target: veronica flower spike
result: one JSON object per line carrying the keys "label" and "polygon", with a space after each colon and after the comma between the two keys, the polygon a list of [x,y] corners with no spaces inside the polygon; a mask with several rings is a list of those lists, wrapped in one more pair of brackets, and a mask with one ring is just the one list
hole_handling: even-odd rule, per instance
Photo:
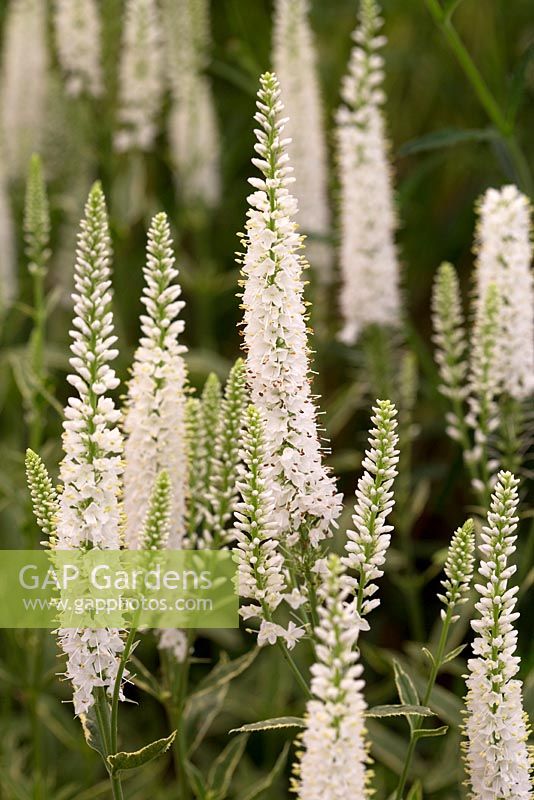
{"label": "veronica flower spike", "polygon": [[249,179],[254,189],[248,200],[250,206],[244,240],[245,252],[242,260],[244,323],[247,375],[253,403],[262,414],[265,424],[266,464],[274,503],[273,520],[278,536],[289,545],[310,542],[312,551],[329,534],[341,510],[341,499],[336,490],[335,483],[322,461],[322,448],[317,427],[317,413],[310,384],[310,369],[302,275],[305,264],[301,255],[302,242],[294,221],[298,203],[289,191],[293,180],[284,132],[285,123],[278,80],[274,74],[264,74],[260,81],[255,119],[257,123],[254,164],[262,176]]}
{"label": "veronica flower spike", "polygon": [[187,465],[185,419],[185,402],[186,369],[183,355],[186,349],[178,340],[184,329],[184,322],[178,317],[185,303],[180,300],[181,286],[176,282],[178,271],[175,266],[169,224],[165,213],[155,215],[149,228],[142,300],[146,312],[141,316],[141,340],[135,354],[131,380],[129,385],[123,427],[127,436],[125,447],[124,501],[127,520],[126,527],[126,538],[129,548],[137,547],[152,489],[158,474],[163,470],[167,471],[172,490],[171,511],[172,524],[168,547],[180,548],[185,530],[185,501],[187,489]]}

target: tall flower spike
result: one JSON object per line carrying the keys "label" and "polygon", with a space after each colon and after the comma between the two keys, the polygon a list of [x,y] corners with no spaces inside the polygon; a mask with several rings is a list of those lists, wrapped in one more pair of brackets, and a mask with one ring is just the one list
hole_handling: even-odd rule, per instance
{"label": "tall flower spike", "polygon": [[[471,462],[481,464],[484,473],[488,473],[488,481],[491,473],[488,457],[488,448],[491,437],[498,427],[499,422],[497,399],[502,389],[502,376],[499,352],[501,331],[500,324],[501,299],[495,284],[490,284],[483,296],[477,299],[474,324],[471,337],[471,347],[468,380],[468,401],[469,411],[466,417],[466,422],[474,432],[474,449],[465,455]],[[476,478],[474,489],[484,492],[486,487]]]}
{"label": "tall flower spike", "polygon": [[101,46],[101,27],[98,8],[95,0],[55,0],[54,24],[56,44],[59,61],[66,78],[66,88],[68,94],[75,97],[85,93],[97,97],[102,93]]}
{"label": "tall flower spike", "polygon": [[261,620],[258,641],[258,645],[274,644],[279,636],[285,638],[291,650],[296,641],[304,632],[293,625],[287,630],[272,621],[272,616],[283,599],[285,584],[282,556],[279,552],[273,522],[273,500],[264,471],[265,454],[264,431],[260,413],[254,406],[249,406],[246,416],[246,427],[243,433],[242,463],[239,468],[238,488],[241,498],[236,507],[235,515],[236,521],[235,525],[237,542],[236,555],[238,566],[238,586],[240,597],[254,601],[243,607],[240,612],[245,620],[255,616]]}
{"label": "tall flower spike", "polygon": [[376,0],[361,0],[359,22],[353,36],[355,42],[342,88],[343,105],[338,109],[336,121],[337,156],[340,186],[340,207],[341,229],[340,260],[342,279],[340,303],[344,325],[340,337],[349,344],[355,343],[366,325],[397,326],[400,316],[399,267],[394,238],[396,223],[391,176],[382,108],[385,97],[382,89],[383,75],[383,60],[379,52],[386,40],[380,33],[382,22]]}
{"label": "tall flower spike", "polygon": [[241,436],[247,400],[246,377],[244,362],[239,358],[230,371],[220,409],[220,424],[216,435],[211,482],[207,489],[209,502],[206,511],[206,518],[203,530],[203,535],[209,547],[217,547],[223,545],[233,536],[232,531],[227,530],[228,524],[231,521],[237,495],[236,481],[241,445]]}
{"label": "tall flower spike", "polygon": [[396,415],[396,407],[388,400],[378,400],[371,418],[374,427],[369,431],[369,448],[362,463],[365,472],[358,482],[353,520],[354,530],[348,530],[345,550],[347,554],[342,560],[345,566],[356,572],[356,578],[345,576],[344,580],[349,588],[356,593],[356,611],[363,617],[380,604],[378,599],[371,599],[378,589],[374,581],[383,575],[383,567],[393,528],[385,522],[393,507],[394,503],[392,487],[397,471],[399,452],[396,448],[398,441]]}
{"label": "tall flower spike", "polygon": [[58,548],[96,547],[104,549],[116,549],[120,546],[119,523],[119,503],[123,442],[118,425],[120,414],[107,393],[116,389],[120,383],[109,363],[117,356],[111,307],[110,241],[104,195],[98,182],[91,189],[79,233],[75,269],[74,313],[70,363],[74,372],[68,376],[69,383],[76,389],[78,396],[69,398],[65,413],[63,444],[65,455],[60,468],[60,478],[64,486],[60,499],[60,512],[57,529]]}
{"label": "tall flower spike", "polygon": [[298,220],[303,231],[311,236],[307,243],[307,256],[318,282],[327,283],[332,279],[332,247],[324,240],[330,233],[330,215],[328,200],[327,150],[315,48],[309,17],[309,0],[277,0],[275,7],[273,54],[274,70],[279,79],[288,119],[286,131],[291,140],[288,146],[288,152],[295,172],[296,180],[294,189],[299,207]]}
{"label": "tall flower spike", "polygon": [[[445,620],[448,609],[452,613],[458,606],[466,602],[473,574],[475,542],[474,525],[472,520],[467,520],[463,526],[457,529],[453,535],[449,548],[444,568],[446,578],[440,582],[444,590],[444,594],[437,595],[446,608],[441,611],[442,620]],[[454,614],[451,618],[451,622],[457,621],[459,617]]]}
{"label": "tall flower spike", "polygon": [[176,174],[176,184],[179,194],[190,202],[200,201],[210,208],[218,202],[220,194],[220,158],[218,129],[212,93],[208,78],[204,73],[208,60],[208,52],[210,44],[209,19],[209,0],[164,0],[162,6],[165,33],[166,59],[169,83],[171,88],[172,102],[169,120],[169,141]]}
{"label": "tall flower spike", "polygon": [[185,436],[187,459],[187,491],[186,514],[186,546],[196,546],[198,529],[202,515],[201,494],[202,482],[200,472],[202,446],[201,437],[202,410],[201,401],[195,397],[191,397],[186,400],[184,417],[185,427]]}
{"label": "tall flower spike", "polygon": [[121,152],[135,149],[150,150],[153,146],[157,131],[157,118],[161,108],[163,89],[163,82],[160,21],[155,0],[127,0],[125,25],[120,70],[120,84],[118,117],[120,128],[115,137],[115,148]]}
{"label": "tall flower spike", "polygon": [[14,0],[8,6],[4,29],[3,55],[0,82],[0,115],[6,170],[9,178],[18,179],[24,176],[32,152],[38,151],[45,118],[48,64],[48,56],[46,42],[46,0]]}
{"label": "tall flower spike", "polygon": [[520,400],[534,393],[534,278],[532,270],[531,212],[529,199],[514,186],[508,185],[499,190],[489,189],[483,197],[479,207],[479,222],[477,232],[477,247],[476,292],[479,301],[483,303],[490,284],[495,284],[500,296],[498,366],[502,376],[504,390],[513,398]]}
{"label": "tall flower spike", "polygon": [[518,482],[510,472],[500,472],[492,497],[486,525],[482,533],[480,574],[483,582],[476,587],[481,599],[475,604],[479,617],[471,623],[476,635],[473,645],[474,658],[468,661],[469,673],[467,684],[465,733],[467,738],[465,745],[466,766],[473,800],[525,800],[532,797],[529,757],[527,748],[528,724],[522,706],[522,684],[515,676],[518,672],[520,660],[516,654],[517,634],[514,624],[519,616],[515,609],[518,586],[508,588],[509,582],[517,568],[507,562],[515,551],[518,497],[517,488]]}
{"label": "tall flower spike", "polygon": [[27,481],[30,493],[34,515],[38,525],[45,537],[44,545],[55,546],[55,529],[57,516],[59,508],[57,493],[48,474],[47,470],[41,458],[33,450],[27,449],[25,462]]}
{"label": "tall flower spike", "polygon": [[124,500],[127,520],[126,531],[127,544],[131,549],[137,546],[150,499],[150,495],[158,474],[165,469],[168,473],[172,489],[170,548],[180,548],[185,528],[185,500],[187,489],[187,460],[185,438],[185,397],[186,369],[183,355],[186,348],[178,342],[185,324],[178,316],[184,305],[180,299],[181,287],[175,282],[179,271],[175,268],[169,224],[165,213],[154,216],[148,232],[147,258],[144,270],[145,285],[142,298],[146,311],[141,317],[141,341],[135,354],[124,419],[124,430],[127,435],[125,451]]}
{"label": "tall flower spike", "polygon": [[328,563],[328,571],[320,591],[319,624],[314,631],[318,641],[316,650],[317,660],[312,667],[311,692],[313,696],[306,707],[306,727],[302,736],[302,751],[294,768],[294,789],[300,800],[341,800],[366,797],[368,749],[365,739],[364,714],[367,706],[363,696],[364,681],[361,676],[363,671],[355,645],[360,628],[354,605],[347,602],[348,587],[344,586],[342,579],[342,568],[338,558],[332,554]]}
{"label": "tall flower spike", "polygon": [[[70,364],[75,372],[67,377],[79,396],[69,398],[65,413],[63,440],[64,458],[59,469],[63,490],[60,496],[56,530],[56,545],[58,549],[120,549],[120,479],[122,471],[122,437],[118,426],[120,415],[108,393],[118,387],[119,382],[109,363],[116,355],[111,304],[110,241],[104,195],[98,182],[92,188],[87,201],[78,239],[75,274],[74,314]],[[112,629],[91,630],[61,629],[59,633],[60,647],[67,656],[66,676],[74,686],[74,710],[77,715],[85,714],[94,703],[93,689],[103,686],[110,695],[113,690],[124,645],[119,631]]]}
{"label": "tall flower spike", "polygon": [[329,534],[341,510],[340,495],[336,494],[335,482],[323,464],[317,424],[317,413],[313,400],[309,378],[310,369],[302,275],[304,263],[299,252],[302,246],[294,220],[298,206],[288,187],[292,181],[286,146],[278,80],[273,74],[261,76],[255,119],[258,123],[255,165],[262,173],[262,177],[249,179],[255,190],[250,196],[242,270],[244,281],[243,302],[247,373],[253,402],[262,413],[265,421],[266,459],[274,501],[274,521],[277,534],[290,544],[303,539],[315,546]]}

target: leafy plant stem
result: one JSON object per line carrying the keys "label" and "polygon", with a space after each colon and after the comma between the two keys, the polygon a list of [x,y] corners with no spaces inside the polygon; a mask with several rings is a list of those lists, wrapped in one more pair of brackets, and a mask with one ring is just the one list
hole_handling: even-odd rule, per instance
{"label": "leafy plant stem", "polygon": [[437,26],[439,27],[487,114],[499,132],[507,149],[522,188],[532,197],[534,186],[530,169],[527,161],[518,143],[513,127],[498,103],[462,41],[451,20],[451,14],[440,5],[439,0],[425,0],[426,5]]}
{"label": "leafy plant stem", "polygon": [[[421,704],[427,706],[440,669],[442,665],[448,634],[452,619],[453,611],[453,606],[448,606],[445,618],[443,621],[441,632],[436,654],[433,658],[432,666],[423,698]],[[395,796],[395,800],[402,800],[406,782],[409,772],[417,741],[413,732],[421,725],[421,717],[416,717],[414,721],[411,731],[410,741],[403,768]]]}
{"label": "leafy plant stem", "polygon": [[31,367],[38,386],[33,388],[32,397],[32,406],[30,413],[29,445],[34,451],[38,451],[42,443],[43,423],[43,411],[39,387],[45,383],[44,351],[46,316],[44,285],[44,269],[36,265],[32,271],[33,293],[33,329],[30,341],[30,351]]}
{"label": "leafy plant stem", "polygon": [[[106,755],[111,755],[111,738],[110,709],[106,694],[104,689],[95,689],[95,709],[97,722]],[[112,773],[106,759],[103,759],[110,778],[113,800],[123,800],[123,794],[120,776]]]}
{"label": "leafy plant stem", "polygon": [[179,790],[178,795],[181,800],[187,800],[190,796],[190,789],[187,766],[187,744],[185,730],[183,722],[183,714],[189,678],[190,657],[189,653],[190,645],[190,632],[187,630],[188,643],[186,656],[183,662],[177,663],[170,652],[164,650],[163,666],[165,683],[169,693],[169,699],[167,709],[172,728],[178,732],[173,745],[173,757]]}
{"label": "leafy plant stem", "polygon": [[312,697],[311,692],[306,681],[288,650],[284,642],[279,638],[277,640],[277,645],[284,659],[289,666],[295,677],[299,685],[308,699]]}

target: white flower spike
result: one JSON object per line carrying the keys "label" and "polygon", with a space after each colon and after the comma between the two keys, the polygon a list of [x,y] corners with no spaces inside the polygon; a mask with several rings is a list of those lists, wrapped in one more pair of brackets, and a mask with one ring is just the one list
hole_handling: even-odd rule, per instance
{"label": "white flower spike", "polygon": [[529,756],[527,747],[528,725],[522,706],[522,683],[516,677],[521,659],[516,655],[517,633],[514,624],[519,615],[515,610],[518,586],[509,586],[510,579],[516,571],[516,567],[507,563],[515,551],[518,496],[517,489],[518,481],[510,472],[500,472],[492,497],[486,525],[482,532],[480,575],[483,582],[475,587],[481,597],[475,606],[479,617],[471,623],[476,635],[473,645],[474,656],[468,663],[465,734],[465,755],[472,800],[525,800],[532,797]]}
{"label": "white flower spike", "polygon": [[299,206],[297,219],[301,229],[309,237],[307,241],[307,256],[317,281],[328,284],[332,278],[332,248],[325,238],[330,235],[330,212],[328,204],[328,158],[314,40],[309,20],[309,0],[277,0],[275,7],[273,53],[273,66],[280,83],[285,108],[289,118],[285,130],[291,141],[287,147],[296,179],[294,190]]}
{"label": "white flower spike", "polygon": [[300,251],[302,244],[294,220],[298,204],[288,190],[292,181],[286,145],[279,84],[275,75],[266,74],[261,77],[255,119],[258,123],[255,164],[263,177],[249,179],[255,190],[250,196],[242,270],[244,281],[243,301],[246,362],[252,401],[263,415],[265,423],[266,463],[274,504],[273,520],[277,535],[291,545],[303,538],[315,547],[329,534],[341,510],[341,498],[336,492],[335,483],[322,462],[322,450],[317,427],[317,415],[309,379],[310,369],[302,275],[304,264]]}
{"label": "white flower spike", "polygon": [[168,474],[172,491],[171,512],[171,528],[168,544],[170,548],[180,548],[185,530],[185,500],[187,492],[187,462],[185,420],[185,404],[186,368],[183,356],[186,349],[178,340],[184,329],[184,322],[178,317],[185,303],[180,300],[181,288],[176,282],[178,271],[175,267],[169,224],[165,213],[154,216],[148,233],[147,260],[144,269],[145,284],[142,299],[146,311],[141,317],[141,340],[135,355],[131,379],[128,389],[124,427],[126,435],[125,454],[124,497],[126,516],[126,540],[129,548],[137,547],[154,484],[159,473],[164,469]]}
{"label": "white flower spike", "polygon": [[479,207],[479,222],[477,232],[476,294],[478,301],[483,303],[490,284],[495,284],[500,297],[498,367],[503,384],[503,390],[516,400],[522,400],[534,392],[534,276],[532,270],[531,211],[529,199],[513,185],[508,185],[499,190],[489,189],[483,197]]}
{"label": "white flower spike", "polygon": [[337,158],[341,192],[340,196],[341,234],[340,257],[342,280],[340,303],[344,324],[340,339],[353,345],[367,325],[397,326],[400,318],[399,266],[395,243],[396,220],[391,175],[382,107],[385,97],[382,89],[383,75],[383,60],[379,52],[386,40],[380,33],[382,22],[376,0],[361,0],[359,23],[354,33],[354,45],[342,90],[343,104],[337,112]]}
{"label": "white flower spike", "polygon": [[[90,192],[79,234],[75,270],[74,314],[70,362],[74,372],[67,378],[78,394],[70,398],[66,407],[63,438],[64,458],[60,467],[60,478],[64,489],[60,495],[54,544],[59,549],[120,549],[120,498],[122,465],[122,437],[118,426],[120,415],[108,393],[116,389],[119,383],[109,362],[116,357],[111,300],[110,241],[104,195],[99,184],[95,184]],[[58,636],[61,648],[67,655],[66,677],[72,682],[75,715],[85,714],[94,703],[93,688],[102,687],[112,693],[124,644],[118,630],[60,629]]]}
{"label": "white flower spike", "polygon": [[125,25],[120,70],[120,84],[118,117],[120,129],[115,136],[115,148],[120,151],[138,150],[147,151],[152,149],[157,132],[157,117],[160,112],[163,92],[163,68],[161,50],[162,45],[159,15],[155,0],[127,0]]}
{"label": "white flower spike", "polygon": [[315,630],[318,643],[316,648],[317,660],[312,669],[311,691],[312,699],[308,701],[306,711],[306,727],[301,739],[302,751],[294,768],[294,789],[300,800],[345,800],[349,798],[361,798],[366,797],[368,748],[365,738],[364,716],[366,704],[363,694],[364,682],[356,643],[360,629],[360,621],[354,607],[347,599],[350,590],[343,584],[341,564],[336,556],[331,556],[328,563],[328,573],[320,590],[319,623]]}
{"label": "white flower spike", "polygon": [[68,94],[75,97],[85,93],[97,98],[102,92],[101,45],[101,27],[98,8],[96,0],[55,0],[54,21],[56,44],[60,64],[66,76],[66,88]]}

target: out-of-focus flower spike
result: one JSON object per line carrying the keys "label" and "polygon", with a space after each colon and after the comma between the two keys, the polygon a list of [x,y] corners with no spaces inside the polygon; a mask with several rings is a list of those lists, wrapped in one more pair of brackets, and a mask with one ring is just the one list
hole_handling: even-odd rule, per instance
{"label": "out-of-focus flower spike", "polygon": [[[464,525],[456,530],[451,540],[444,568],[446,578],[440,582],[444,590],[444,594],[437,595],[446,608],[441,611],[442,619],[446,616],[448,609],[452,612],[461,604],[466,602],[473,575],[475,543],[474,526],[473,520],[466,520]],[[450,622],[455,622],[459,617],[453,615]]]}
{"label": "out-of-focus flower spike", "polygon": [[155,0],[127,0],[125,25],[120,68],[120,84],[118,117],[120,126],[115,136],[115,148],[120,151],[138,150],[146,151],[152,149],[158,131],[157,118],[161,110],[163,90],[162,39],[159,15]]}
{"label": "out-of-focus flower spike", "polygon": [[396,327],[399,323],[401,314],[400,273],[395,241],[396,217],[382,106],[385,99],[383,88],[383,59],[379,52],[386,40],[380,33],[382,22],[376,0],[361,0],[360,12],[347,74],[342,85],[342,104],[336,118],[337,157],[340,187],[341,242],[340,257],[342,280],[340,303],[344,326],[340,337],[349,344],[354,344],[365,327],[371,324]]}
{"label": "out-of-focus flower spike", "polygon": [[102,92],[101,47],[101,24],[96,0],[54,0],[54,19],[55,38],[59,62],[66,77],[66,88],[69,95],[76,97],[84,93],[96,97],[100,96]]}
{"label": "out-of-focus flower spike", "polygon": [[50,227],[49,207],[41,160],[39,156],[35,154],[31,158],[26,188],[24,222],[26,253],[29,263],[28,268],[31,273],[37,271],[44,272],[50,255],[49,247]]}
{"label": "out-of-focus flower spike", "polygon": [[309,236],[306,245],[307,258],[319,283],[331,282],[333,254],[331,245],[326,241],[330,234],[330,212],[328,204],[328,157],[314,40],[309,20],[309,0],[277,0],[275,8],[273,51],[273,68],[280,82],[283,100],[288,119],[285,133],[291,140],[287,147],[296,178],[294,191],[299,207],[297,219],[303,232]]}
{"label": "out-of-focus flower spike", "polygon": [[25,176],[31,153],[39,151],[42,132],[44,128],[49,61],[46,39],[46,0],[14,0],[8,5],[4,29],[3,52],[0,80],[0,120],[5,160],[6,173],[9,179],[20,179]]}
{"label": "out-of-focus flower spike", "polygon": [[499,331],[497,360],[504,391],[517,400],[522,400],[534,393],[534,276],[532,271],[531,210],[529,199],[512,184],[498,189],[489,189],[480,201],[477,238],[476,295],[478,302],[483,304],[490,285],[495,284],[500,298]]}

